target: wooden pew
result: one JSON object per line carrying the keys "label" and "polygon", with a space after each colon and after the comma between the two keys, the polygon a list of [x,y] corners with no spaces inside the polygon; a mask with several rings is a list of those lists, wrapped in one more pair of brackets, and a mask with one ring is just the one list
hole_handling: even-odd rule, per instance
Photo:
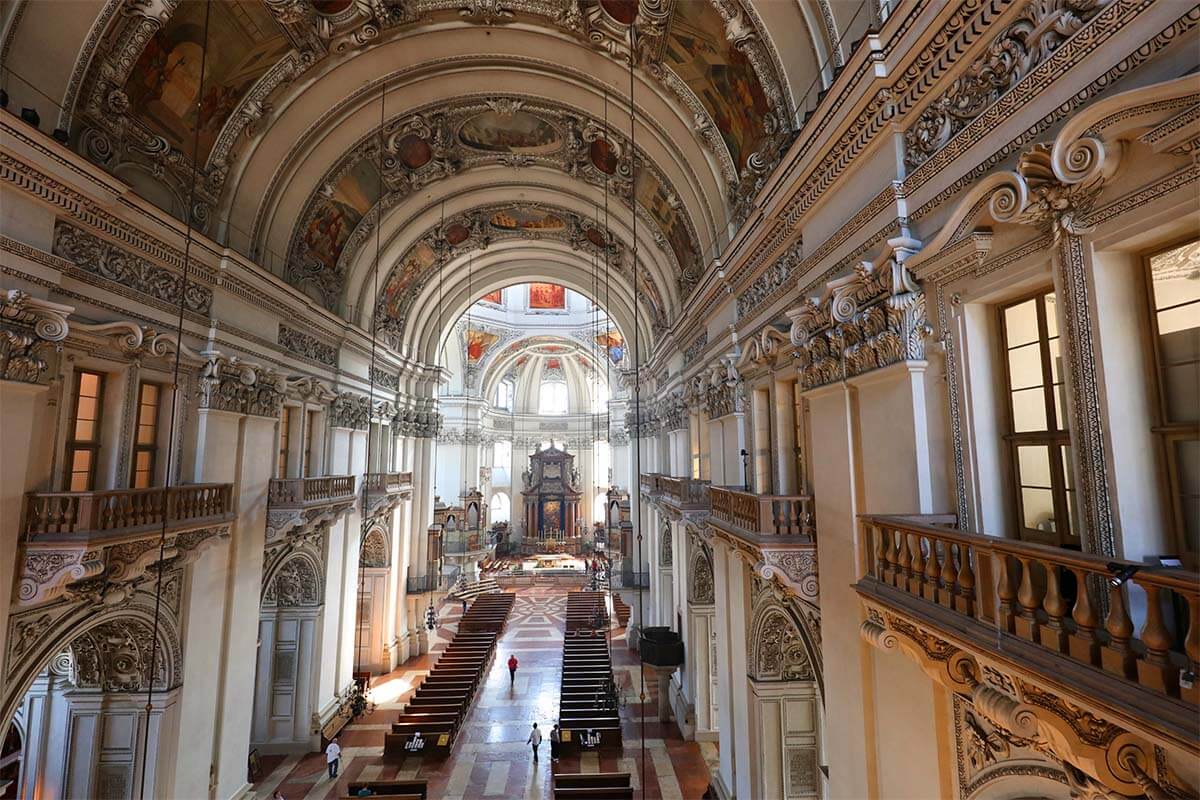
{"label": "wooden pew", "polygon": [[428,796],[427,780],[421,779],[411,779],[407,780],[398,779],[394,780],[354,781],[349,783],[348,790],[351,797],[362,787],[366,786],[374,791],[379,795],[401,795],[406,794],[418,796],[423,800],[427,800]]}

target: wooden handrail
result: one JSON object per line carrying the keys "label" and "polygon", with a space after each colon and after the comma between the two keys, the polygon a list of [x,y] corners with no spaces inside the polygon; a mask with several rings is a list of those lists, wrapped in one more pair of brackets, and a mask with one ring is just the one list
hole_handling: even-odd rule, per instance
{"label": "wooden handrail", "polygon": [[711,501],[712,516],[737,528],[759,535],[793,535],[814,537],[816,532],[812,511],[812,497],[808,495],[760,495],[726,487],[710,486],[708,491]]}
{"label": "wooden handrail", "polygon": [[84,492],[40,492],[28,494],[24,530],[27,537],[56,533],[109,532],[166,522],[175,523],[220,516],[232,513],[232,483],[210,483],[136,489],[125,489]]}
{"label": "wooden handrail", "polygon": [[[868,577],[1040,645],[1069,658],[1096,667],[1166,695],[1197,703],[1197,689],[1180,685],[1180,670],[1200,671],[1200,573],[1102,557],[1043,545],[964,532],[914,516],[862,515],[859,528]],[[1136,631],[1131,594],[1132,586],[1142,593],[1137,603],[1140,626]],[[1186,618],[1177,616],[1175,597],[1187,604]]]}

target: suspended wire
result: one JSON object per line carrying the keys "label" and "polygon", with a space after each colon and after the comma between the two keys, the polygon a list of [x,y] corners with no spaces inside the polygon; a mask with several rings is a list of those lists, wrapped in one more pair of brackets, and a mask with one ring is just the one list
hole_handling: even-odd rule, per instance
{"label": "suspended wire", "polygon": [[185,211],[185,240],[180,288],[178,298],[175,351],[172,368],[172,397],[167,448],[168,458],[161,496],[162,524],[160,529],[155,584],[155,592],[150,661],[148,674],[144,731],[140,741],[141,763],[139,783],[139,798],[145,798],[155,678],[157,670],[165,552],[168,521],[169,496],[173,475],[174,452],[176,447],[176,427],[178,410],[181,402],[179,387],[185,305],[190,274],[190,253],[193,236],[193,210],[197,189],[199,140],[203,119],[204,78],[208,52],[211,9],[211,0],[205,0],[205,10],[198,90],[196,96],[197,117],[192,132],[192,153],[188,202]]}
{"label": "suspended wire", "polygon": [[[633,321],[634,415],[636,437],[633,442],[634,452],[634,474],[632,479],[639,487],[639,498],[637,520],[637,551],[635,577],[638,593],[638,607],[640,632],[645,630],[643,585],[640,576],[642,564],[643,524],[641,509],[640,490],[640,441],[642,433],[642,419],[640,413],[640,364],[641,358],[638,292],[639,288],[640,269],[638,256],[636,188],[632,192],[632,235],[633,309],[634,317]],[[634,95],[634,62],[636,55],[636,20],[630,24],[630,55],[628,65],[630,132],[630,179],[632,187],[636,187],[636,166],[637,162]],[[645,714],[641,714],[641,734],[642,770],[641,783],[643,800],[645,796],[646,737]],[[640,680],[640,700],[644,704],[646,695],[645,666],[639,670]]]}
{"label": "suspended wire", "polygon": [[[380,298],[378,277],[381,252],[381,234],[384,194],[384,141],[386,80],[381,87],[379,124],[377,147],[377,215],[374,234],[376,249],[372,270],[373,298]],[[379,469],[373,463],[373,425],[379,317],[378,306],[372,317],[370,363],[368,375],[369,385],[365,474]],[[363,602],[367,598],[365,576],[366,565],[362,557],[362,551],[372,521],[367,518],[368,492],[367,480],[364,473],[361,490],[362,494],[358,565],[359,575],[358,600],[358,614],[362,614]],[[366,634],[361,620],[357,620],[355,635],[355,673],[362,673],[363,644],[362,639]],[[382,437],[382,422],[379,430]],[[383,486],[386,491],[386,478]],[[388,472],[386,468],[378,471]]]}

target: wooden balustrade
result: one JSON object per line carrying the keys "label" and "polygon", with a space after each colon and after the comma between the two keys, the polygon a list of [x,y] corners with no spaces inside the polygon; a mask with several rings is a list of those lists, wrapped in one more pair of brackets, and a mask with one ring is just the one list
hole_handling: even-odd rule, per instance
{"label": "wooden balustrade", "polygon": [[[1137,683],[1164,695],[1197,703],[1198,689],[1180,684],[1181,671],[1200,673],[1200,574],[1099,557],[1048,546],[969,533],[933,524],[933,518],[869,516],[860,517],[867,577],[1083,663]],[[1140,627],[1135,625],[1132,607],[1139,609]]]}
{"label": "wooden balustrade", "polygon": [[290,506],[315,504],[339,500],[355,495],[355,476],[351,475],[331,476],[271,480],[268,492],[268,503],[274,506]]}
{"label": "wooden balustrade", "polygon": [[28,537],[37,537],[49,534],[115,532],[162,524],[165,520],[169,525],[232,515],[232,484],[192,484],[165,488],[161,487],[85,492],[29,493],[27,497],[24,531]]}
{"label": "wooden balustrade", "polygon": [[677,505],[691,507],[708,506],[708,500],[706,493],[709,482],[690,478],[680,478],[665,476],[658,476],[657,484],[661,492],[672,499]]}
{"label": "wooden balustrade", "polygon": [[412,472],[378,472],[364,474],[364,484],[368,493],[381,494],[397,492],[411,486]]}
{"label": "wooden balustrade", "polygon": [[816,536],[812,512],[812,497],[807,495],[760,495],[724,487],[710,486],[708,490],[713,517],[739,529],[759,535],[789,535]]}

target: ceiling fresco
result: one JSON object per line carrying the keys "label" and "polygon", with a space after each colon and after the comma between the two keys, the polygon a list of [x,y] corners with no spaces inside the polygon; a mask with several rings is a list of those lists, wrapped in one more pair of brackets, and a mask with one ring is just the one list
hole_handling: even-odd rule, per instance
{"label": "ceiling fresco", "polygon": [[[591,222],[569,211],[540,204],[502,204],[486,205],[450,219],[431,228],[401,257],[400,261],[381,282],[382,290],[375,304],[375,327],[381,338],[392,344],[398,344],[413,303],[423,287],[437,278],[439,266],[452,257],[488,247],[495,242],[510,239],[541,239],[558,241],[608,263],[615,273],[631,276],[631,263],[629,251],[614,238],[596,230]],[[643,273],[639,287],[652,325],[663,328],[666,324],[661,294],[653,282]],[[493,224],[497,218],[506,221],[515,219],[520,215],[539,221],[552,217],[563,222],[561,226],[528,229]],[[465,239],[452,244],[445,232],[460,229],[469,232]],[[596,245],[595,240],[610,242],[607,247]],[[565,297],[553,308],[564,308]]]}
{"label": "ceiling fresco", "polygon": [[[123,88],[134,118],[162,137],[172,147],[191,158],[194,128],[198,119],[202,121],[199,132],[199,160],[204,163],[220,131],[251,87],[292,48],[290,42],[265,6],[258,0],[232,0],[221,5],[221,12],[210,15],[209,41],[221,44],[204,51],[205,3],[183,2],[162,28],[147,43]],[[199,72],[204,61],[203,82]],[[203,84],[203,97],[198,97]]]}
{"label": "ceiling fresco", "polygon": [[[519,15],[533,23],[557,28],[584,44],[624,61],[628,56],[628,23],[638,14],[639,44],[636,63],[678,98],[695,119],[699,136],[716,154],[733,201],[740,197],[734,188],[745,172],[747,156],[765,134],[786,128],[791,113],[781,63],[753,9],[739,0],[657,0],[653,3],[620,0],[524,0]],[[266,121],[277,95],[330,57],[350,57],[364,47],[423,26],[448,22],[483,24],[516,19],[517,13],[489,0],[465,0],[452,7],[442,0],[224,0],[210,22],[209,64],[205,68],[200,157],[204,180],[193,222],[205,228],[217,203],[242,133]],[[83,126],[70,125],[74,147],[109,169],[130,160],[150,167],[179,195],[190,177],[192,104],[199,87],[197,57],[203,34],[203,3],[134,2],[97,20],[104,32],[86,44],[66,94],[65,122],[81,117]],[[535,120],[526,118],[525,139],[498,143],[535,152],[553,145],[553,135]],[[486,118],[464,129],[464,145],[488,148],[498,144],[475,130],[492,128]]]}
{"label": "ceiling fresco", "polygon": [[[616,131],[605,131],[602,123],[559,105],[507,97],[463,98],[452,106],[424,109],[385,124],[384,155],[380,158],[378,134],[368,134],[328,173],[306,204],[288,250],[285,280],[302,287],[330,309],[337,309],[350,263],[373,230],[381,209],[388,210],[416,191],[445,176],[479,166],[502,164],[552,167],[597,187],[607,186],[613,197],[631,208],[635,196],[639,217],[677,267],[677,291],[689,293],[703,269],[696,231],[664,174],[643,156],[638,159],[636,190],[629,176],[633,173],[629,145]],[[562,217],[512,209],[490,219],[490,229],[548,234],[569,227]],[[603,233],[591,225],[583,231],[595,247],[603,247]],[[446,231],[447,244],[459,245],[469,234],[463,229]],[[381,180],[385,191],[381,205],[360,202],[374,197]],[[481,128],[483,120],[493,127]]]}

